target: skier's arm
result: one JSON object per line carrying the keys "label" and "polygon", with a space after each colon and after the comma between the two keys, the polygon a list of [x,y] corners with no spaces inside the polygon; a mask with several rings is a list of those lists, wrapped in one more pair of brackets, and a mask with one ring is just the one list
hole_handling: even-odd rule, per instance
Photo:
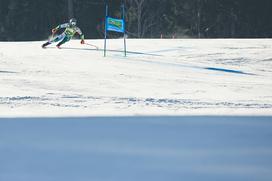
{"label": "skier's arm", "polygon": [[59,29],[66,28],[70,25],[67,23],[59,25],[58,26],[52,29],[52,32],[53,34],[56,33]]}
{"label": "skier's arm", "polygon": [[77,28],[76,31],[79,35],[81,40],[81,44],[82,44],[86,43],[84,41],[84,35],[80,29],[81,28]]}
{"label": "skier's arm", "polygon": [[84,35],[82,33],[80,36],[81,40],[81,44],[85,44],[84,37]]}

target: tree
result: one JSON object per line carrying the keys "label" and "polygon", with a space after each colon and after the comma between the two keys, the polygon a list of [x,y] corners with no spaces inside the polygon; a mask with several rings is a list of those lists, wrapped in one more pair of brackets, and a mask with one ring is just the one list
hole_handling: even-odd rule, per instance
{"label": "tree", "polygon": [[163,10],[164,10],[164,6],[161,4],[163,4],[168,1],[167,0],[163,0],[159,1],[155,0],[148,0],[150,1],[144,0],[127,0],[127,9],[128,15],[127,13],[128,24],[128,28],[131,36],[132,35],[140,38],[147,37],[145,36],[149,35],[149,37],[153,35],[155,29],[157,29],[156,26],[158,27],[160,23],[159,21]]}
{"label": "tree", "polygon": [[[162,34],[166,37],[172,37],[175,33],[176,37],[227,38],[265,37],[266,38],[272,37],[272,23],[270,19],[272,0],[266,0],[259,1],[253,0],[241,0],[237,1],[221,0],[126,0],[126,10],[127,14],[126,19],[128,34],[129,36],[143,38],[158,38]],[[0,41],[33,40],[42,40],[47,38],[50,32],[51,28],[63,22],[67,21],[67,18],[77,17],[79,21],[79,25],[88,38],[100,38],[104,37],[98,32],[103,32],[102,22],[104,21],[104,0],[52,0],[48,1],[40,0],[31,1],[27,0],[0,0],[0,16],[1,20],[0,25]],[[120,17],[120,4],[121,0],[110,0],[111,8],[111,16]]]}
{"label": "tree", "polygon": [[129,7],[128,12],[130,12],[130,14],[129,15],[133,17],[128,18],[133,21],[134,17],[136,19],[137,23],[137,36],[138,38],[142,37],[142,27],[143,21],[142,23],[143,14],[145,5],[145,1],[147,0],[128,0],[127,4]]}

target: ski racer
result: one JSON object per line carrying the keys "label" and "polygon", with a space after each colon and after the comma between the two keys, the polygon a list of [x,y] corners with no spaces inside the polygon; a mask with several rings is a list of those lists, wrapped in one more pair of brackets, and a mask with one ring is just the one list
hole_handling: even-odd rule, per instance
{"label": "ski racer", "polygon": [[45,47],[53,43],[58,42],[60,42],[56,45],[59,49],[61,45],[71,40],[72,38],[76,33],[79,34],[81,40],[81,44],[84,44],[84,35],[80,29],[76,26],[77,22],[75,18],[73,18],[69,20],[69,23],[65,23],[57,26],[56,28],[52,29],[52,35],[53,35],[60,29],[64,29],[65,27],[65,31],[61,34],[55,37],[51,40],[50,40],[42,45],[42,48],[47,48]]}

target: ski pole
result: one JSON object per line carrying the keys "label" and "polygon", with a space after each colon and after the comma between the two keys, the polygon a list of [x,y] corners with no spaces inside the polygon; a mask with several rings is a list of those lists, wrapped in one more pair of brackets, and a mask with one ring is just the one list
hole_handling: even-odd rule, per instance
{"label": "ski pole", "polygon": [[94,47],[98,50],[99,48],[95,45],[84,42],[86,43],[83,44]]}

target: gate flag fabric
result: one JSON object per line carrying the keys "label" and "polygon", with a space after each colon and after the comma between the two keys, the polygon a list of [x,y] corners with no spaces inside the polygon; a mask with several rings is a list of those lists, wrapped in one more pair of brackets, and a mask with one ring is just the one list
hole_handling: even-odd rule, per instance
{"label": "gate flag fabric", "polygon": [[111,31],[123,33],[125,32],[125,28],[124,24],[125,24],[123,19],[117,19],[109,17],[107,17],[106,23],[107,31]]}
{"label": "gate flag fabric", "polygon": [[115,32],[122,33],[123,34],[124,44],[124,53],[125,57],[127,53],[126,42],[126,28],[125,13],[125,1],[123,0],[121,0],[121,16],[118,20],[118,18],[113,18],[109,16],[109,9],[108,0],[105,0],[105,17],[104,22],[105,20],[104,26],[105,24],[104,44],[104,57],[106,57],[107,47],[107,36],[109,31],[113,31]]}

